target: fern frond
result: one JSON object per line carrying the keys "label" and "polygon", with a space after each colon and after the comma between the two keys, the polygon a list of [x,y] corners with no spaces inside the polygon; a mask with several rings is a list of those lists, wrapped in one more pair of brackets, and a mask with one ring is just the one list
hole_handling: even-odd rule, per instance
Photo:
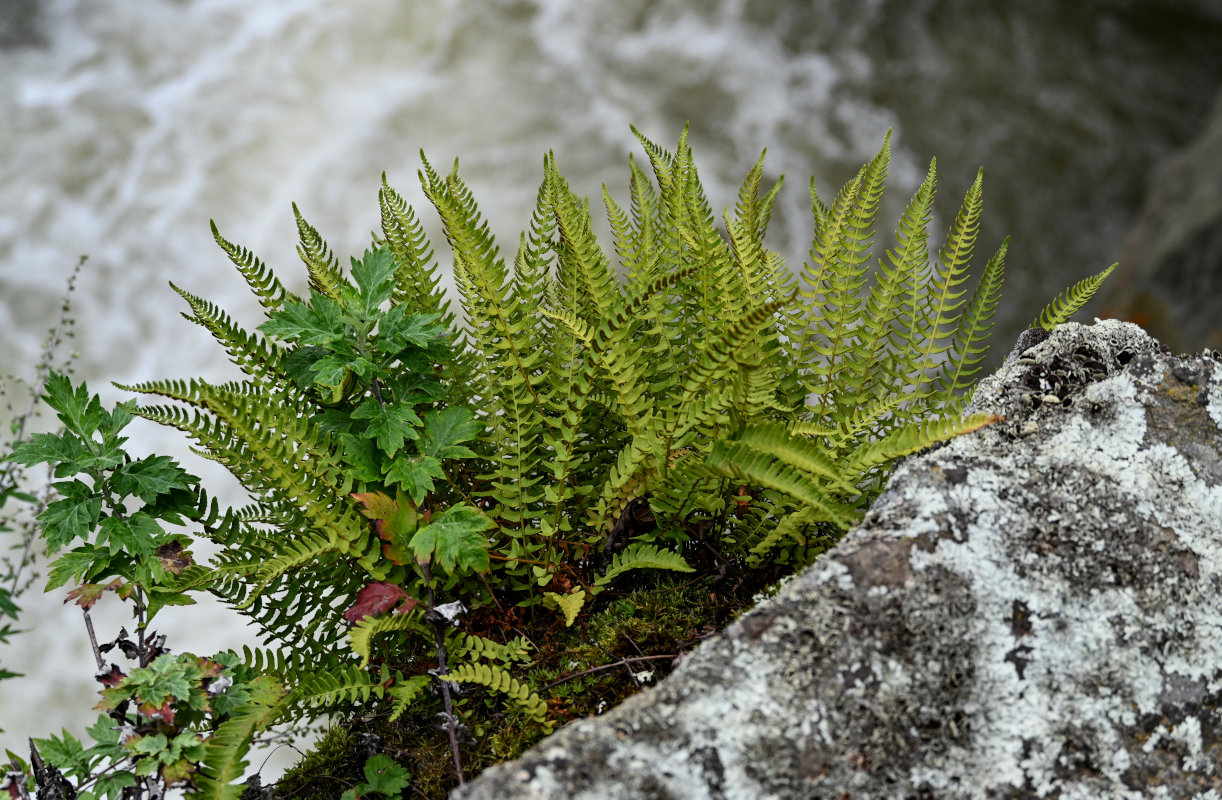
{"label": "fern frond", "polygon": [[603,575],[597,578],[594,585],[598,587],[606,586],[621,574],[633,569],[663,569],[681,572],[694,572],[693,568],[677,553],[661,549],[656,545],[644,543],[634,543],[614,556],[611,564]]}
{"label": "fern frond", "polygon": [[456,641],[452,642],[447,636],[447,650],[457,659],[466,659],[495,660],[505,664],[516,662],[526,664],[531,661],[530,652],[532,645],[524,637],[518,636],[503,644],[498,643],[486,637],[453,630]]}
{"label": "fern frond", "polygon": [[[276,711],[260,703],[249,703],[238,708],[206,738],[204,756],[199,770],[187,795],[194,800],[239,800],[247,786],[234,783],[242,778],[248,765],[245,759],[257,732],[266,728]],[[267,676],[261,676],[257,681],[273,684],[272,688],[279,694],[279,685]]]}
{"label": "fern frond", "polygon": [[367,671],[352,665],[348,665],[326,670],[317,670],[302,676],[297,684],[289,693],[285,703],[286,707],[303,709],[309,715],[337,708],[344,704],[361,705],[367,704],[371,698],[380,699],[385,695],[385,682],[380,678],[370,675]]}
{"label": "fern frond", "polygon": [[1000,298],[1004,272],[1004,261],[1009,242],[1008,236],[988,263],[975,292],[960,319],[951,344],[947,365],[939,378],[940,391],[946,399],[966,389],[976,382],[971,377],[980,371],[980,364],[988,350],[987,340],[993,325],[992,320],[996,305]]}
{"label": "fern frond", "polygon": [[1037,327],[1050,331],[1067,320],[1092,297],[1104,280],[1110,275],[1118,264],[1113,264],[1102,272],[1078,282],[1069,289],[1059,295],[1043,309],[1029,327]]}
{"label": "fern frond", "polygon": [[349,632],[350,649],[362,659],[358,667],[364,670],[372,656],[372,637],[376,635],[391,632],[413,630],[427,634],[429,630],[412,614],[384,614],[376,616],[367,616],[357,622]]}
{"label": "fern frond", "polygon": [[846,466],[850,472],[861,475],[876,466],[916,452],[929,446],[981,428],[1003,419],[994,415],[975,414],[964,417],[933,418],[922,423],[912,423],[896,430],[884,438],[864,443],[851,454]]}
{"label": "fern frond", "polygon": [[214,221],[209,220],[214,240],[226,253],[257,297],[264,308],[269,312],[280,309],[286,301],[299,300],[296,296],[286,290],[279,280],[265,264],[246,248],[236,245],[222,237]]}
{"label": "fern frond", "polygon": [[773,447],[774,452],[766,452],[735,441],[718,441],[702,465],[716,474],[737,479],[742,482],[763,486],[782,492],[818,510],[822,515],[819,519],[831,522],[846,530],[856,521],[857,514],[837,497],[843,493],[824,480],[811,475],[800,468],[779,459],[775,452],[784,450],[779,446]]}
{"label": "fern frond", "polygon": [[393,722],[406,711],[409,706],[432,684],[433,680],[430,675],[415,675],[405,679],[399,678],[385,690],[385,694],[392,702],[392,712],[387,720]]}
{"label": "fern frond", "polygon": [[340,270],[339,261],[318,231],[305,220],[297,205],[293,203],[292,208],[299,234],[300,241],[296,248],[307,269],[310,287],[315,291],[333,300],[339,301],[343,287],[350,286]]}
{"label": "fern frond", "polygon": [[250,335],[233,321],[224,311],[208,301],[184,290],[170,282],[170,287],[184,299],[191,308],[192,314],[182,314],[184,318],[205,328],[223,346],[231,361],[244,372],[268,386],[286,383],[279,366],[283,352],[281,348],[259,337]]}
{"label": "fern frond", "polygon": [[480,685],[506,696],[531,719],[547,729],[551,727],[547,719],[547,705],[539,696],[510,675],[508,671],[496,666],[481,662],[475,663],[460,664],[444,674],[443,679],[459,683],[466,683]]}
{"label": "fern frond", "polygon": [[962,205],[939,253],[921,315],[924,340],[924,345],[920,353],[914,386],[919,388],[928,376],[937,373],[940,357],[952,346],[948,340],[955,333],[966,290],[955,291],[967,280],[968,266],[979,229],[979,219],[982,206],[983,169],[979,169],[975,180],[966,194]]}

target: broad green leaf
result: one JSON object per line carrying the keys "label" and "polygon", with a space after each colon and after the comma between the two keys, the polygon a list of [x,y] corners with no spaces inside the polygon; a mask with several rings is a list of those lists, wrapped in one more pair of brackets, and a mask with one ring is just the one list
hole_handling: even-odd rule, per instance
{"label": "broad green leaf", "polygon": [[109,543],[109,548],[113,556],[123,551],[136,558],[145,558],[151,556],[156,547],[155,538],[164,533],[155,520],[142,512],[138,512],[127,518],[109,517],[100,520],[97,544]]}
{"label": "broad green leaf", "polygon": [[489,569],[488,544],[487,538],[480,532],[492,527],[492,522],[476,509],[468,505],[460,504],[450,508],[430,523],[420,528],[412,538],[410,545],[419,558],[431,555],[447,574],[470,571],[485,572]]}
{"label": "broad green leaf", "polygon": [[[411,783],[411,775],[406,769],[385,755],[379,754],[369,757],[364,766],[364,773],[366,782],[363,786],[363,791],[370,792],[377,792],[389,798],[398,796]],[[362,787],[358,787],[358,791],[362,791]]]}
{"label": "broad green leaf", "polygon": [[106,549],[91,545],[84,545],[59,555],[50,565],[47,582],[44,591],[51,591],[70,581],[79,581],[90,576],[90,573],[99,572],[95,565],[109,565],[109,555]]}
{"label": "broad green leaf", "polygon": [[367,319],[374,317],[381,305],[390,299],[394,288],[397,263],[392,252],[385,246],[372,251],[366,250],[362,260],[352,259],[351,274],[358,287],[359,293],[360,312]]}
{"label": "broad green leaf", "polygon": [[188,489],[197,478],[187,473],[168,456],[149,456],[139,460],[125,464],[115,470],[111,479],[112,488],[122,495],[134,495],[146,503],[154,503],[159,495],[166,494],[175,489]]}
{"label": "broad green leaf", "polygon": [[365,435],[376,440],[379,448],[388,455],[392,455],[401,449],[405,440],[419,438],[415,427],[421,424],[421,420],[410,406],[404,403],[385,404],[379,403],[375,397],[367,397],[352,413],[352,418],[369,420]]}
{"label": "broad green leaf", "polygon": [[376,340],[378,348],[388,355],[398,355],[410,345],[419,348],[426,348],[446,332],[443,327],[433,324],[437,315],[425,315],[408,313],[407,307],[402,305],[392,308],[379,318]]}
{"label": "broad green leaf", "polygon": [[47,553],[51,555],[77,538],[88,539],[94,528],[98,525],[101,511],[101,498],[95,494],[91,488],[79,480],[59,482],[54,486],[63,497],[49,504],[38,518],[43,527],[42,535],[46,541]]}
{"label": "broad green leaf", "polygon": [[283,309],[271,312],[269,320],[257,328],[266,334],[286,342],[295,342],[305,345],[327,346],[348,336],[341,309],[335,302],[313,290],[309,305],[296,301],[285,303]]}
{"label": "broad green leaf", "polygon": [[89,394],[85,381],[74,389],[69,378],[52,371],[48,376],[46,383],[47,394],[43,397],[49,405],[58,412],[57,415],[67,429],[86,441],[109,421],[109,417],[102,408],[98,396]]}
{"label": "broad green leaf", "polygon": [[43,463],[55,465],[55,477],[59,478],[85,471],[91,464],[86,465],[85,458],[92,458],[79,437],[66,431],[63,435],[48,433],[34,433],[29,440],[17,443],[8,459],[25,466],[32,466]]}
{"label": "broad green leaf", "polygon": [[354,480],[362,482],[372,482],[382,480],[381,460],[374,442],[365,438],[361,438],[349,433],[344,433],[339,436],[342,446],[342,459],[348,468],[347,472]]}
{"label": "broad green leaf", "polygon": [[471,412],[460,406],[449,406],[439,411],[430,411],[425,414],[424,425],[424,434],[420,443],[420,451],[424,454],[440,459],[453,458],[474,458],[476,453],[458,443],[472,440],[483,431],[483,425],[473,420]]}
{"label": "broad green leaf", "polygon": [[410,495],[414,503],[420,505],[427,493],[434,490],[433,478],[444,478],[445,474],[438,460],[430,456],[413,457],[400,454],[392,463],[385,477],[386,484],[398,484]]}

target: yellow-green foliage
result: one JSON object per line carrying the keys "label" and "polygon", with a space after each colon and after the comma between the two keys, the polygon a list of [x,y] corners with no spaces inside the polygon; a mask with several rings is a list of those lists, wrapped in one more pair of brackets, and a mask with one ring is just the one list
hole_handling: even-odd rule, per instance
{"label": "yellow-green foliage", "polygon": [[[159,381],[130,388],[172,401],[138,413],[189,433],[203,454],[227,466],[252,493],[252,506],[213,517],[203,534],[223,547],[212,566],[192,566],[157,591],[167,594],[206,589],[249,616],[291,655],[248,652],[248,660],[292,688],[284,708],[320,713],[390,698],[398,715],[413,703],[430,703],[428,666],[448,651],[446,681],[477,684],[501,694],[538,724],[547,726],[547,704],[511,672],[530,657],[508,621],[473,634],[442,630],[423,613],[447,601],[548,615],[572,626],[606,588],[632,570],[694,571],[693,547],[720,564],[777,560],[800,566],[856,521],[899,457],[992,421],[960,412],[980,365],[1002,281],[1006,243],[1002,243],[969,294],[969,272],[982,206],[982,178],[978,174],[940,249],[931,257],[926,239],[936,181],[932,164],[881,256],[875,256],[874,226],[890,157],[889,143],[827,204],[811,189],[814,232],[807,262],[795,273],[763,243],[780,182],[763,191],[763,156],[747,174],[733,209],[715,215],[701,185],[684,131],[672,153],[638,135],[648,164],[631,162],[627,204],[602,194],[614,240],[611,254],[597,243],[587,201],[574,195],[550,154],[545,160],[535,210],[511,260],[504,259],[457,168],[442,175],[425,159],[419,178],[449,241],[461,320],[451,313],[433,251],[415,213],[382,177],[381,229],[364,258],[345,271],[320,235],[294,207],[312,294],[297,298],[251,253],[214,233],[270,318],[252,334],[206,300],[175,287],[191,309],[187,318],[209,329],[248,378],[243,382]],[[344,650],[343,610],[357,621],[358,593],[376,583],[409,599],[396,617],[385,604],[355,623]],[[1079,284],[1038,318],[1048,326],[1062,320],[1097,288],[1101,276]]]}

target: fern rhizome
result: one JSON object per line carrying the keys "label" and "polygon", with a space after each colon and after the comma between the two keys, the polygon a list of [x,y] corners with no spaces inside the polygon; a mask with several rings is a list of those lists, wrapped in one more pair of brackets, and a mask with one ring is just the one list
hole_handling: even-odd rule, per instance
{"label": "fern rhizome", "polygon": [[[672,153],[638,135],[648,166],[631,162],[628,203],[603,197],[614,240],[614,258],[596,241],[587,201],[575,196],[549,155],[533,215],[511,261],[504,260],[457,168],[442,175],[425,160],[419,178],[445,229],[461,313],[451,312],[433,250],[414,211],[382,178],[380,230],[368,251],[346,269],[294,206],[310,293],[297,297],[252,253],[213,233],[261,303],[267,319],[252,333],[207,300],[178,287],[193,321],[208,329],[246,376],[243,381],[163,380],[123,388],[163,399],[135,413],[188,433],[202,455],[224,464],[251,492],[250,506],[211,515],[201,534],[221,547],[210,566],[192,565],[147,590],[167,603],[195,591],[209,591],[256,622],[272,649],[246,652],[246,663],[289,687],[278,717],[295,720],[385,703],[388,716],[434,721],[458,781],[493,713],[537,737],[570,714],[531,665],[548,638],[597,624],[598,614],[654,585],[661,571],[701,576],[801,566],[835,542],[877,495],[895,459],[993,420],[960,412],[981,362],[1001,286],[1006,243],[990,258],[970,295],[968,267],[976,242],[983,189],[978,174],[936,255],[926,243],[936,179],[932,164],[881,257],[874,257],[874,223],[888,167],[890,142],[828,203],[811,188],[814,234],[808,259],[796,274],[763,241],[780,182],[763,191],[763,156],[748,172],[732,212],[715,215],[701,187],[685,132]],[[1085,302],[1102,277],[1078,285],[1037,319],[1051,328]]]}

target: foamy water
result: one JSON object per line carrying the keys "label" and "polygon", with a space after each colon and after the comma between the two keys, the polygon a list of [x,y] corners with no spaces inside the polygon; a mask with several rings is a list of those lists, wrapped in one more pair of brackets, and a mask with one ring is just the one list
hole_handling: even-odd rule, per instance
{"label": "foamy water", "polygon": [[[1174,46],[1146,42],[1139,19],[1065,10],[1063,20],[967,18],[937,35],[938,3],[813,4],[626,0],[619,3],[325,0],[135,0],[119,4],[49,0],[17,38],[0,38],[0,246],[0,324],[7,333],[0,368],[19,372],[34,358],[71,267],[82,252],[91,256],[76,297],[81,373],[109,402],[124,397],[106,382],[224,374],[226,362],[207,334],[183,321],[167,280],[212,299],[253,325],[260,320],[244,285],[209,236],[210,217],[227,238],[253,249],[293,287],[304,286],[290,205],[294,200],[342,257],[362,251],[378,221],[375,195],[383,169],[421,214],[437,245],[443,242],[415,180],[420,148],[442,169],[456,156],[494,231],[510,254],[531,212],[544,152],[553,150],[576,191],[596,198],[604,181],[620,197],[626,186],[625,156],[637,149],[628,124],[669,145],[689,119],[693,146],[714,207],[733,203],[737,182],[766,145],[770,177],[786,172],[790,185],[778,203],[771,242],[797,267],[808,245],[807,181],[812,173],[828,198],[893,128],[892,200],[879,219],[882,239],[933,155],[939,157],[941,217],[953,211],[980,163],[986,165],[986,224],[981,247],[991,253],[1007,231],[1016,234],[1009,261],[1015,287],[1000,318],[1001,350],[1052,291],[1110,264],[1153,162],[1193,133],[1192,97],[1205,109],[1217,69],[1186,31]],[[19,637],[0,662],[32,677],[0,683],[0,745],[22,751],[24,738],[92,721],[92,665],[78,612],[36,592],[21,599],[35,632]],[[167,610],[159,626],[174,648],[206,652],[245,641],[243,632],[224,608]],[[133,449],[182,453],[181,438],[143,424],[133,426]],[[193,460],[189,466],[232,498],[237,494],[217,470]]]}

